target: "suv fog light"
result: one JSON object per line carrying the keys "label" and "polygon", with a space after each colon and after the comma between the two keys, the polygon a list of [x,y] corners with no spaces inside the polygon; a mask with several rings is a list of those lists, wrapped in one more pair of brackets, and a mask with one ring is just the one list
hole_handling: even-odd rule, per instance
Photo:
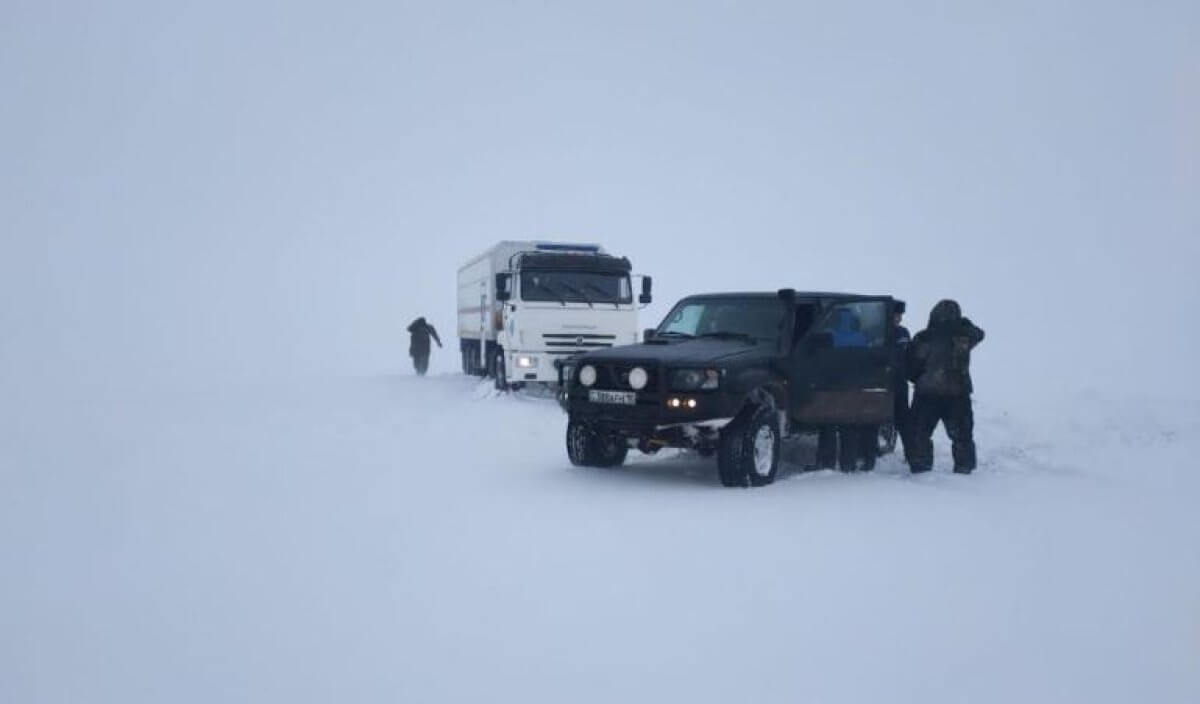
{"label": "suv fog light", "polygon": [[640,367],[634,367],[629,373],[628,378],[629,386],[635,390],[641,390],[648,384],[648,374],[646,370]]}
{"label": "suv fog light", "polygon": [[681,409],[685,408],[690,409],[695,409],[698,405],[697,399],[691,398],[686,398],[672,397],[667,400],[667,407],[674,409]]}
{"label": "suv fog light", "polygon": [[537,363],[537,358],[528,356],[519,356],[516,361],[516,365],[521,368],[529,368],[536,367]]}
{"label": "suv fog light", "polygon": [[595,384],[597,379],[597,372],[594,366],[589,364],[582,367],[579,372],[579,380],[582,385],[589,387]]}

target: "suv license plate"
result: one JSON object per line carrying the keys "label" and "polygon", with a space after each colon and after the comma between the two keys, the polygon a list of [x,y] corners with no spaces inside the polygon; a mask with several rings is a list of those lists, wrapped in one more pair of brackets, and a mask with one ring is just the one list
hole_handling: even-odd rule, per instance
{"label": "suv license plate", "polygon": [[590,402],[597,403],[627,405],[636,405],[636,392],[611,391],[595,390],[589,390],[588,397]]}

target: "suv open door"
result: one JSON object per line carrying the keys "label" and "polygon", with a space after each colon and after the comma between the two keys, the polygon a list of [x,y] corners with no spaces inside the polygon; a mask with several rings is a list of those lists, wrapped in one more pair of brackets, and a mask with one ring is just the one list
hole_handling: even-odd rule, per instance
{"label": "suv open door", "polygon": [[791,416],[796,423],[815,425],[832,424],[882,425],[892,422],[894,370],[899,360],[892,320],[896,302],[891,297],[856,297],[852,299],[832,299],[821,309],[814,324],[795,344],[788,359],[788,375],[792,381]]}

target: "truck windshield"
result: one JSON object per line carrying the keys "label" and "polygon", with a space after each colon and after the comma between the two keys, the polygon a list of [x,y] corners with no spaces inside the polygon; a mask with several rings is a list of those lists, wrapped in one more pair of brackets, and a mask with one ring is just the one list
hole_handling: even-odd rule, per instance
{"label": "truck windshield", "polygon": [[578,271],[533,270],[521,273],[521,299],[525,301],[573,302],[617,304],[632,304],[632,291],[629,276],[624,274]]}
{"label": "truck windshield", "polygon": [[750,298],[730,298],[685,299],[678,304],[656,330],[658,335],[695,337],[710,336],[738,336],[749,337],[759,341],[774,341],[779,338],[784,317],[784,305],[780,299],[772,297]]}

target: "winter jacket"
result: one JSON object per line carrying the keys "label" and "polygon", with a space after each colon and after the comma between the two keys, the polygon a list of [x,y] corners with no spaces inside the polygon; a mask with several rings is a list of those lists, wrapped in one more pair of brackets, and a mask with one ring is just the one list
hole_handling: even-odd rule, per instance
{"label": "winter jacket", "polygon": [[913,381],[917,393],[941,396],[956,396],[969,395],[974,391],[970,373],[970,351],[984,339],[984,331],[962,316],[960,307],[953,300],[945,300],[938,303],[931,312],[928,327],[915,336],[909,346],[906,365],[909,379]]}
{"label": "winter jacket", "polygon": [[425,318],[421,317],[412,322],[407,329],[411,336],[410,345],[410,356],[418,358],[429,356],[431,349],[430,338],[437,342],[438,346],[443,346],[434,327],[426,322]]}
{"label": "winter jacket", "polygon": [[[911,338],[909,330],[904,325],[894,325],[894,343],[896,346],[896,369],[895,378],[898,387],[907,384],[908,378],[906,373],[907,353]],[[905,397],[907,397],[907,386],[904,386]]]}
{"label": "winter jacket", "polygon": [[866,336],[861,330],[861,324],[858,318],[850,310],[838,310],[835,327],[831,331],[834,347],[865,347],[869,344]]}

